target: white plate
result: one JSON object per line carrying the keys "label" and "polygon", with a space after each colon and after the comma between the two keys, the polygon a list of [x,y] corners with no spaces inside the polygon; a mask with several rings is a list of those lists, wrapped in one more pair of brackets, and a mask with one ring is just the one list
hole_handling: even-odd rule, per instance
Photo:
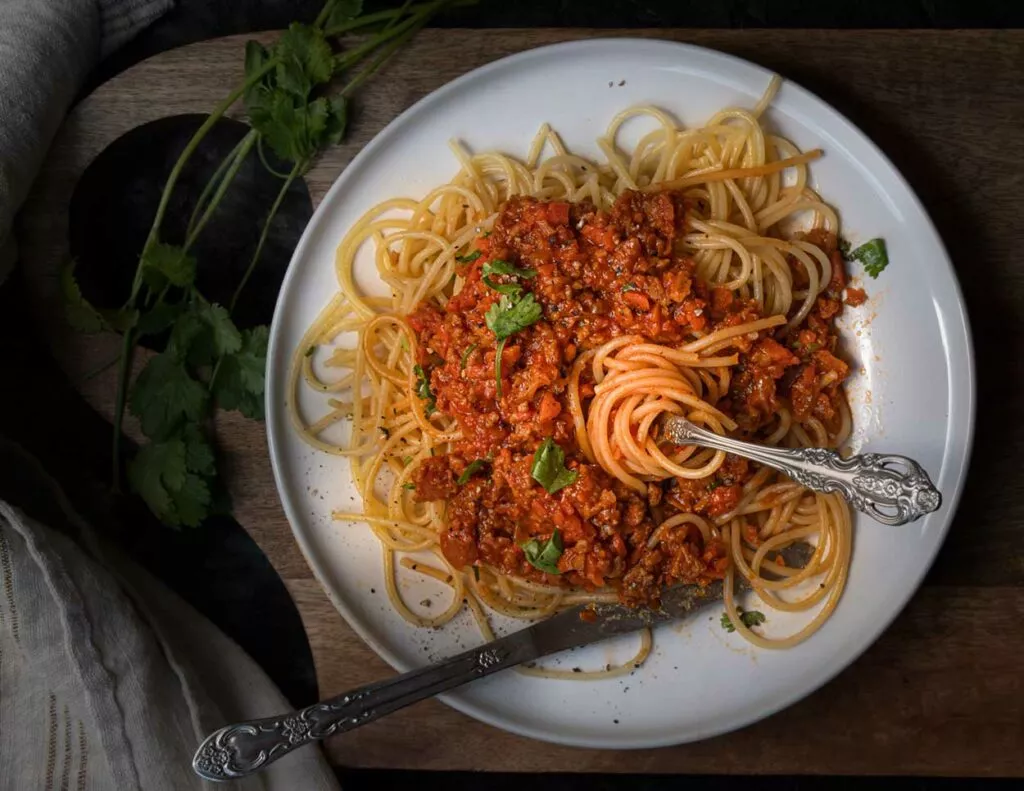
{"label": "white plate", "polygon": [[[973,434],[974,374],[967,318],[948,256],[916,196],[890,162],[859,130],[820,99],[787,81],[769,110],[767,124],[805,149],[822,146],[827,155],[811,167],[816,188],[841,212],[845,232],[854,240],[883,236],[892,262],[879,279],[865,284],[872,299],[858,310],[848,310],[843,339],[856,373],[850,388],[858,450],[888,450],[912,456],[925,465],[945,497],[942,510],[903,528],[884,527],[858,515],[849,587],[830,621],[808,641],[786,652],[758,651],[721,629],[714,606],[681,625],[658,631],[653,656],[629,677],[595,682],[553,681],[504,672],[443,697],[448,704],[480,720],[523,735],[573,745],[606,748],[652,747],[701,739],[746,725],[802,698],[841,671],[878,637],[915,591],[942,542],[959,499]],[[312,451],[291,431],[286,412],[288,358],[310,322],[335,290],[333,250],[348,227],[371,205],[392,196],[418,196],[455,175],[458,165],[446,146],[456,136],[476,151],[498,149],[522,156],[541,122],[551,122],[572,150],[598,157],[594,141],[617,111],[636,103],[654,103],[693,125],[729,104],[753,107],[771,77],[765,69],[736,58],[697,47],[658,41],[617,39],[578,42],[537,49],[492,63],[448,84],[403,113],[360,153],[328,192],[298,246],[281,290],[272,328],[268,359],[267,426],[277,485],[298,542],[321,583],[351,626],[390,664],[403,671],[480,642],[468,616],[436,631],[414,629],[390,610],[384,591],[379,548],[366,526],[331,523],[330,509],[357,504],[345,461]],[[630,650],[628,645],[594,646],[570,654],[569,664],[592,667]],[[408,600],[444,595],[430,582],[412,583]]]}

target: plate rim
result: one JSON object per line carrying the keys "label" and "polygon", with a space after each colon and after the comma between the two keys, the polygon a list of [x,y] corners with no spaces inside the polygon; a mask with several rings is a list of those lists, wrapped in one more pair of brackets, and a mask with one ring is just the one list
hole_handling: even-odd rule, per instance
{"label": "plate rim", "polygon": [[[819,690],[863,656],[900,615],[918,592],[947,538],[961,501],[973,451],[977,409],[975,352],[967,308],[953,262],[941,234],[913,186],[882,149],[844,114],[799,82],[779,74],[788,89],[802,95],[843,125],[846,131],[877,156],[904,189],[938,245],[953,292],[956,313],[948,316],[948,326],[962,333],[966,382],[963,394],[965,418],[963,452],[943,461],[956,466],[954,492],[944,496],[948,505],[946,520],[938,526],[940,534],[928,558],[890,617],[879,620],[857,638],[858,647],[849,657],[810,677],[811,682],[799,690],[781,692],[778,698],[755,713],[743,712],[691,738],[674,736],[670,730],[661,738],[622,735],[615,738],[568,734],[524,726],[510,718],[493,714],[488,708],[447,693],[436,697],[447,705],[481,722],[520,736],[567,746],[600,749],[648,749],[701,741],[754,724],[791,706]],[[278,427],[279,417],[269,405],[291,396],[285,391],[291,350],[284,350],[285,360],[279,364],[285,298],[317,233],[317,227],[346,182],[345,173],[354,172],[391,138],[393,129],[425,107],[443,100],[467,84],[527,60],[546,57],[560,50],[569,55],[576,51],[609,47],[646,47],[685,52],[754,70],[767,79],[776,72],[745,58],[697,44],[657,38],[600,36],[593,38],[552,43],[510,54],[464,73],[422,97],[386,124],[352,159],[337,176],[309,220],[291,257],[278,294],[270,329],[266,370],[266,430],[270,460],[277,493],[295,540],[316,581],[351,629],[381,658],[399,672],[410,668],[362,627],[349,606],[325,583],[326,568],[299,525],[298,508],[287,496],[277,434],[292,430],[288,422]],[[954,416],[950,409],[949,425]]]}

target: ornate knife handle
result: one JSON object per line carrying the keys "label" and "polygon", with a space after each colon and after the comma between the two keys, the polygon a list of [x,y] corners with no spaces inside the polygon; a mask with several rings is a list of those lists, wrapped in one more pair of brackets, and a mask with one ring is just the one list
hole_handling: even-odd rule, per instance
{"label": "ornate knife handle", "polygon": [[193,759],[193,770],[206,780],[224,781],[243,777],[259,770],[297,748],[337,733],[346,732],[406,706],[461,685],[472,680],[535,658],[532,641],[526,641],[514,634],[476,649],[467,651],[443,662],[405,673],[389,680],[370,684],[291,713],[229,725],[214,732],[203,741]]}
{"label": "ornate knife handle", "polygon": [[724,437],[696,426],[683,418],[671,417],[664,422],[664,433],[673,443],[706,447],[731,453],[775,468],[807,488],[824,493],[838,492],[858,510],[887,525],[900,525],[916,520],[940,507],[941,495],[925,471],[916,461],[900,455],[872,453],[843,458],[833,451],[821,448],[788,449],[765,446]]}

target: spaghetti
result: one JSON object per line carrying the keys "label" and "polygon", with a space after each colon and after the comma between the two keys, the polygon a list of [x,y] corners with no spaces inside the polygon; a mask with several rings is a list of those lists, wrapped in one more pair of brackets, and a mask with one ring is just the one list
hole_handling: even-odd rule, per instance
{"label": "spaghetti", "polygon": [[[833,320],[846,293],[836,214],[808,185],[807,163],[819,157],[765,131],[759,119],[779,86],[776,78],[754,110],[725,109],[699,128],[685,128],[654,106],[633,108],[616,117],[598,144],[605,161],[596,163],[567,151],[554,129],[542,125],[523,162],[499,153],[472,154],[453,142],[461,168],[454,179],[420,199],[390,199],[362,215],[336,249],[337,292],[304,336],[291,364],[289,409],[295,429],[316,449],[348,458],[363,510],[335,512],[335,519],[368,525],[381,543],[388,596],[404,618],[417,626],[443,626],[466,605],[489,639],[488,610],[514,618],[541,618],[569,605],[603,601],[655,604],[664,586],[725,579],[725,610],[738,633],[757,646],[785,647],[803,640],[823,623],[843,592],[850,555],[851,525],[847,505],[836,496],[811,493],[783,476],[720,452],[671,445],[659,436],[659,417],[676,413],[712,430],[772,444],[839,447],[850,434],[850,414],[841,388],[848,368],[837,356]],[[774,610],[811,613],[809,622],[791,637],[769,638],[744,624],[733,593],[740,577]],[[438,614],[416,613],[400,596],[398,569],[432,577],[452,588],[451,604]],[[355,259],[368,248],[391,297],[367,296],[354,283]],[[805,568],[786,568],[778,551],[797,541],[816,547]],[[321,394],[327,411],[311,420],[298,407],[302,385]],[[655,124],[630,151],[619,141],[624,125],[646,120]],[[598,675],[631,671],[651,650],[647,634],[633,660]]]}

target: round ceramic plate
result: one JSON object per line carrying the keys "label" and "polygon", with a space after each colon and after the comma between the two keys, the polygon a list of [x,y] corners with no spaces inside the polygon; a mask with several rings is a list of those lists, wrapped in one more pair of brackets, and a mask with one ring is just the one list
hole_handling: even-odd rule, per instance
{"label": "round ceramic plate", "polygon": [[[842,215],[844,233],[855,243],[878,235],[886,239],[891,263],[878,279],[865,282],[870,301],[846,312],[841,336],[854,373],[848,389],[855,419],[854,450],[898,452],[918,459],[945,495],[942,509],[920,521],[897,529],[856,517],[853,561],[847,589],[833,616],[810,640],[787,651],[756,650],[720,627],[721,608],[712,606],[687,621],[658,630],[652,657],[629,677],[596,681],[549,680],[507,671],[462,688],[443,699],[452,706],[485,722],[520,734],[566,744],[606,748],[652,747],[701,739],[751,723],[809,694],[847,666],[879,636],[915,591],[946,535],[964,481],[973,428],[974,376],[967,318],[948,256],[923,207],[896,169],[859,130],[819,98],[787,81],[766,115],[766,124],[804,149],[822,147],[827,155],[812,166],[813,185]],[[421,630],[407,624],[387,605],[378,544],[366,526],[331,522],[331,509],[358,506],[345,460],[311,450],[292,432],[286,412],[288,359],[311,321],[336,290],[333,250],[347,229],[368,207],[392,196],[420,196],[458,171],[447,141],[457,137],[474,151],[499,150],[522,157],[541,123],[549,121],[573,150],[599,159],[595,140],[618,111],[641,102],[659,105],[685,123],[698,125],[720,108],[735,105],[753,107],[772,76],[763,68],[721,53],[676,43],[619,39],[578,42],[537,49],[492,63],[448,84],[403,113],[360,153],[328,192],[299,243],[283,285],[273,322],[268,359],[267,420],[271,456],[281,497],[297,539],[319,580],[350,625],[395,669],[406,670],[481,642],[467,613],[440,630]],[[595,668],[633,653],[635,637],[574,651],[554,666]],[[430,580],[403,580],[405,600],[426,612],[441,606],[447,591]],[[356,273],[362,287],[384,294],[368,256]],[[766,633],[790,631],[794,622],[772,612]],[[639,122],[625,131],[636,139],[643,130]],[[315,395],[304,407],[324,410]]]}

